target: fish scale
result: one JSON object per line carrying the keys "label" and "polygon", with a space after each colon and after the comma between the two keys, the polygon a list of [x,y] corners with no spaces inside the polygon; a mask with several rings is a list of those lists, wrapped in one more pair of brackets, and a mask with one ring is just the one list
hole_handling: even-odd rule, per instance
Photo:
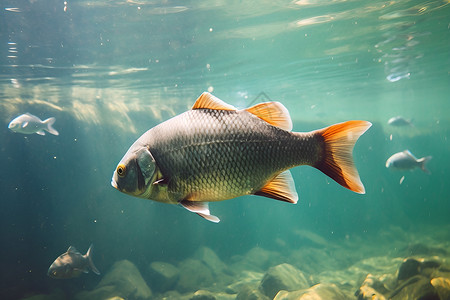
{"label": "fish scale", "polygon": [[[302,139],[269,124],[245,111],[231,112],[204,109],[188,111],[169,124],[164,123],[154,128],[148,137],[148,146],[154,158],[164,175],[172,179],[169,183],[169,191],[176,197],[187,197],[196,194],[195,201],[218,201],[256,192],[268,180],[274,177],[274,173],[278,173],[304,161],[298,154],[303,145],[309,142],[307,136]],[[182,134],[184,128],[192,128],[192,131],[186,131]],[[218,176],[215,171],[222,170],[222,174]],[[302,151],[307,156],[308,152]]]}

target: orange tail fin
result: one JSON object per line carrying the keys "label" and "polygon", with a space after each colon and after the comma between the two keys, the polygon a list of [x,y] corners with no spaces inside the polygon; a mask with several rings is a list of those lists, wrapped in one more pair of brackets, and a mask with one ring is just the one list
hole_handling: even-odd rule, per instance
{"label": "orange tail fin", "polygon": [[314,167],[318,169],[344,187],[361,194],[365,194],[365,189],[361,181],[357,170],[353,162],[352,155],[353,147],[360,136],[371,127],[372,123],[365,121],[347,121],[347,122],[336,124],[326,128],[316,131],[316,134],[322,135],[325,146],[323,159],[315,164]]}

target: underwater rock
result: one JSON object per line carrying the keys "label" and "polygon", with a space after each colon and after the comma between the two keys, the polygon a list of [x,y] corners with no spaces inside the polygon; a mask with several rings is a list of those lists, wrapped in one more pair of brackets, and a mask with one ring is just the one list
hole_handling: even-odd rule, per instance
{"label": "underwater rock", "polygon": [[369,286],[361,286],[357,292],[356,291],[355,296],[357,296],[357,300],[386,300],[387,298],[385,296],[378,292],[376,290]]}
{"label": "underwater rock", "polygon": [[397,279],[400,280],[404,280],[410,278],[419,274],[419,270],[421,263],[413,258],[409,258],[405,260],[404,261],[399,268],[398,273]]}
{"label": "underwater rock", "polygon": [[123,260],[117,262],[113,264],[110,271],[104,276],[98,285],[98,287],[109,286],[114,286],[122,291],[129,291],[126,293],[124,298],[147,299],[151,297],[152,293],[150,289],[142,277],[141,274],[135,265],[131,262],[127,260]]}
{"label": "underwater rock", "polygon": [[263,272],[269,268],[273,266],[282,262],[280,254],[275,252],[271,251],[258,247],[255,247],[250,250],[243,256],[236,256],[232,258],[233,262],[231,269],[237,274],[243,271],[252,271]]}
{"label": "underwater rock", "polygon": [[350,299],[349,295],[344,294],[336,285],[332,284],[318,284],[308,289],[293,291],[291,292],[283,290],[279,291],[273,299],[274,300],[312,300],[310,299],[319,300],[331,300],[329,299],[338,300],[345,300]]}
{"label": "underwater rock", "polygon": [[216,300],[216,298],[213,293],[210,292],[205,290],[199,290],[194,293],[194,295],[188,300]]}
{"label": "underwater rock", "polygon": [[29,296],[20,299],[23,300],[58,300],[63,299],[65,298],[64,293],[63,291],[58,289],[58,290],[53,291],[51,294],[40,294]]}
{"label": "underwater rock", "polygon": [[125,293],[120,292],[116,287],[112,286],[103,286],[95,289],[91,291],[83,291],[75,295],[75,300],[100,300],[119,299],[123,299]]}
{"label": "underwater rock", "polygon": [[258,288],[260,282],[264,275],[263,273],[250,271],[243,271],[239,276],[239,278],[232,283],[227,286],[226,291],[227,293],[234,294],[238,294],[241,290],[250,288],[254,289]]}
{"label": "underwater rock", "polygon": [[259,288],[253,288],[249,286],[245,286],[247,287],[243,287],[237,295],[235,299],[238,300],[270,300],[270,298],[263,294]]}
{"label": "underwater rock", "polygon": [[[220,292],[221,293],[214,293],[210,291],[204,290],[199,290],[194,293],[187,299],[192,300],[234,300],[236,299],[236,295],[232,294],[228,294]],[[181,299],[179,298],[166,298],[169,299]]]}
{"label": "underwater rock", "polygon": [[180,273],[178,281],[176,285],[176,289],[180,292],[184,292],[195,291],[201,288],[205,288],[211,285],[214,281],[213,275],[211,271],[205,264],[198,260],[189,258],[179,263],[179,269],[178,267]]}
{"label": "underwater rock", "polygon": [[395,273],[397,271],[398,265],[404,260],[400,258],[393,258],[386,256],[376,256],[362,259],[350,267],[350,269],[354,269],[356,267],[357,269],[365,271],[367,275],[367,273],[376,274]]}
{"label": "underwater rock", "polygon": [[[217,255],[214,251],[206,247],[200,247],[194,254],[193,258],[182,261],[179,265],[180,276],[175,288],[181,292],[195,291],[201,288],[213,288],[213,291],[221,290],[235,280],[235,273],[230,270],[227,266]],[[214,283],[214,287],[210,286]]]}
{"label": "underwater rock", "polygon": [[162,294],[161,294],[157,297],[154,299],[163,300],[175,299],[182,300],[189,300],[189,298],[193,295],[186,296],[188,295],[181,295],[178,291],[172,290],[173,291],[168,291]]}
{"label": "underwater rock", "polygon": [[377,256],[361,260],[346,268],[329,270],[323,271],[318,274],[312,273],[310,280],[317,283],[332,283],[349,293],[353,295],[355,287],[360,286],[362,281],[364,281],[368,275],[366,274],[371,274],[382,275],[383,278],[382,283],[391,286],[395,286],[396,282],[396,276],[392,275],[397,271],[398,266],[402,260],[401,258],[393,258]]}
{"label": "underwater rock", "polygon": [[372,274],[367,274],[366,278],[359,289],[355,292],[355,296],[356,296],[358,300],[384,300],[388,299],[383,295],[389,292],[388,291],[388,290],[382,282]]}
{"label": "underwater rock", "polygon": [[[289,256],[284,260],[288,263],[298,268],[306,273],[311,274],[317,274],[324,271],[329,270],[338,270],[343,269],[346,265],[342,261],[344,260],[335,251],[331,253],[327,249],[307,248],[306,247],[291,251]],[[341,259],[336,259],[337,256]]]}
{"label": "underwater rock", "polygon": [[447,255],[447,251],[445,249],[437,247],[434,247],[420,243],[417,243],[409,245],[408,246],[399,251],[399,254],[407,256],[412,256],[421,255],[428,256],[437,255],[441,255],[443,256]]}
{"label": "underwater rock", "polygon": [[[445,270],[445,267],[440,264],[439,262],[432,260],[425,260],[421,262],[420,273],[422,275],[430,278],[439,277],[438,275],[441,271]],[[446,272],[445,275],[450,275],[450,273]]]}
{"label": "underwater rock", "polygon": [[105,300],[114,297],[119,297],[127,299],[135,299],[139,300],[150,299],[152,295],[152,292],[142,277],[139,271],[134,264],[127,260],[123,260],[115,263],[93,291],[84,291],[76,295],[75,299],[84,300],[96,299]]}
{"label": "underwater rock", "polygon": [[426,277],[431,277],[434,272],[439,269],[441,265],[439,262],[432,260],[409,258],[408,258],[403,261],[399,268],[397,278],[399,281],[407,279],[419,274]]}
{"label": "underwater rock", "polygon": [[389,299],[395,300],[408,299],[419,299],[436,300],[440,300],[439,296],[430,281],[430,279],[420,275],[415,276],[410,278],[398,286],[396,290],[391,293]]}
{"label": "underwater rock", "polygon": [[164,292],[172,289],[175,285],[179,277],[179,271],[176,267],[171,264],[164,262],[152,262],[149,267],[148,278],[150,280],[146,281],[149,282],[153,290],[160,292]]}
{"label": "underwater rock", "polygon": [[430,278],[438,278],[440,277],[450,279],[450,268],[444,265],[441,265],[438,269],[434,269],[430,276]]}
{"label": "underwater rock", "polygon": [[201,247],[194,253],[194,258],[199,260],[202,261],[205,265],[209,267],[212,272],[216,275],[221,275],[226,269],[227,268],[225,264],[217,255],[214,251],[207,247]]}
{"label": "underwater rock", "polygon": [[450,300],[450,279],[448,278],[440,277],[436,277],[431,280],[431,284],[435,289],[440,298],[440,300]]}
{"label": "underwater rock", "polygon": [[437,256],[430,259],[418,258],[407,258],[403,260],[399,267],[395,278],[389,274],[385,274],[377,277],[369,273],[361,286],[355,294],[358,300],[389,299],[397,300],[404,299],[416,299],[439,300],[446,299],[450,300],[450,269],[442,265]]}
{"label": "underwater rock", "polygon": [[208,290],[199,290],[195,292],[190,292],[181,294],[177,291],[169,291],[162,294],[157,295],[151,299],[155,300],[170,300],[174,299],[179,300],[236,300],[236,294],[229,294],[221,292],[212,292]]}
{"label": "underwater rock", "polygon": [[273,298],[280,290],[293,291],[308,288],[310,285],[304,274],[299,270],[293,266],[285,263],[270,268],[266,273],[260,283],[260,287],[264,294],[268,296],[269,298]]}

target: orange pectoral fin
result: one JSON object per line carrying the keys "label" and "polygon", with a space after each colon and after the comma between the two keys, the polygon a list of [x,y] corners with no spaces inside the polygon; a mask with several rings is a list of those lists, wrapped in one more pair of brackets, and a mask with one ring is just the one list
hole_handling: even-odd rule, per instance
{"label": "orange pectoral fin", "polygon": [[278,175],[272,180],[266,184],[263,188],[255,193],[253,194],[274,199],[296,204],[298,200],[298,195],[295,188],[295,184],[292,177],[290,171],[284,171]]}

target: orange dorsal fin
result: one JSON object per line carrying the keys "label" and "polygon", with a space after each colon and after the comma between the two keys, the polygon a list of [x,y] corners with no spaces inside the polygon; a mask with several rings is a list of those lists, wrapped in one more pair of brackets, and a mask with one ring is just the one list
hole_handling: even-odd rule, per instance
{"label": "orange dorsal fin", "polygon": [[353,161],[352,156],[353,147],[360,136],[371,127],[372,123],[365,121],[349,121],[333,125],[315,132],[323,137],[324,145],[323,158],[313,165],[313,166],[320,170],[341,185],[357,193],[364,194],[365,190]]}
{"label": "orange dorsal fin", "polygon": [[289,112],[285,106],[279,102],[266,102],[258,104],[246,109],[245,110],[253,114],[263,120],[272,125],[291,132],[293,126],[291,118]]}
{"label": "orange dorsal fin", "polygon": [[257,192],[253,194],[257,195],[267,197],[291,203],[297,203],[298,199],[298,195],[296,191],[294,181],[290,172],[291,171],[284,171],[276,176],[274,179],[269,182],[262,188]]}
{"label": "orange dorsal fin", "polygon": [[226,103],[218,98],[207,92],[203,92],[193,105],[192,110],[198,109],[202,109],[223,110],[236,110],[236,108],[235,107],[231,105]]}

